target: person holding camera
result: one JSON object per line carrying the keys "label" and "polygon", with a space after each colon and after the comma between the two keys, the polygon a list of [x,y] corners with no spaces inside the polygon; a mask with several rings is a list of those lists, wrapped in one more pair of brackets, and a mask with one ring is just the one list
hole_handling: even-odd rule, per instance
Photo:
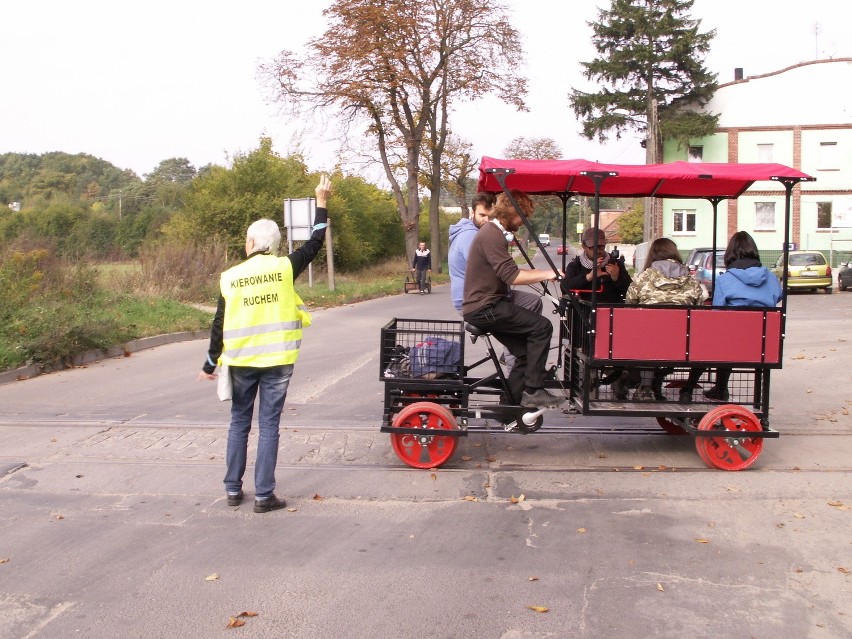
{"label": "person holding camera", "polygon": [[588,228],[582,235],[582,253],[567,265],[564,278],[561,283],[561,289],[564,295],[576,290],[581,299],[590,299],[594,276],[593,270],[597,270],[598,283],[599,289],[596,296],[597,301],[603,303],[623,303],[628,289],[632,281],[622,259],[613,250],[614,256],[606,252],[606,238],[603,229]]}

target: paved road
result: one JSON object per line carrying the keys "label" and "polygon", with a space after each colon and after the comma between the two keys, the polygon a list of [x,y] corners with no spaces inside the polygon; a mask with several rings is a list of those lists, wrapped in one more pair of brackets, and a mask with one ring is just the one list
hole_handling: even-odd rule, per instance
{"label": "paved road", "polygon": [[[0,613],[0,635],[11,637],[216,637],[241,633],[254,637],[786,637],[852,637],[852,574],[849,349],[845,334],[852,294],[792,296],[784,369],[772,377],[772,425],[784,434],[767,444],[755,469],[740,473],[713,472],[701,464],[688,437],[472,434],[445,468],[431,472],[404,469],[377,428],[382,405],[377,356],[378,329],[390,316],[454,318],[447,287],[434,287],[432,295],[405,295],[316,313],[289,396],[279,466],[279,490],[292,509],[263,515],[225,506],[221,483],[228,406],[215,401],[214,388],[194,381],[206,344],[200,341],[180,343],[0,387],[0,563]],[[230,616],[245,610],[259,613],[242,628],[225,629]],[[585,420],[550,411],[544,425]]]}

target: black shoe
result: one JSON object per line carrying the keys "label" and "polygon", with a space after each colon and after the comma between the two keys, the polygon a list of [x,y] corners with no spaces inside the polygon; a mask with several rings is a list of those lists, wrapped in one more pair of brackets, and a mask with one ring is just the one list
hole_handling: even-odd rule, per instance
{"label": "black shoe", "polygon": [[561,400],[543,388],[538,388],[532,393],[525,391],[522,393],[521,404],[522,407],[536,408],[555,407],[559,404]]}
{"label": "black shoe", "polygon": [[691,403],[693,398],[693,389],[688,387],[682,387],[679,392],[679,403]]}
{"label": "black shoe", "polygon": [[632,399],[635,401],[652,401],[652,394],[651,390],[649,386],[640,385],[633,394]]}
{"label": "black shoe", "polygon": [[238,493],[227,493],[227,502],[228,506],[238,506],[242,501],[244,497],[244,493],[240,489]]}
{"label": "black shoe", "polygon": [[271,497],[260,500],[256,499],[254,505],[254,513],[264,513],[286,507],[286,502],[282,499],[277,498],[274,494]]}
{"label": "black shoe", "polygon": [[719,387],[715,385],[703,392],[706,398],[713,400],[722,401],[728,401],[729,397],[729,393],[727,389]]}
{"label": "black shoe", "polygon": [[615,399],[623,401],[627,399],[628,395],[628,391],[620,375],[611,385],[611,390]]}

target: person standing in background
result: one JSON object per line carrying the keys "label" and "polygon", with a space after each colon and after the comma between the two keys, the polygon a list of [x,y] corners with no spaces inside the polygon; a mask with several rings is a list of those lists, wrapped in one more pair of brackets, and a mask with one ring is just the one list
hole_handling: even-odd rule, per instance
{"label": "person standing in background", "polygon": [[415,279],[418,284],[420,294],[426,294],[426,280],[427,274],[431,272],[431,252],[426,246],[426,242],[419,242],[412,265],[411,272],[415,273]]}

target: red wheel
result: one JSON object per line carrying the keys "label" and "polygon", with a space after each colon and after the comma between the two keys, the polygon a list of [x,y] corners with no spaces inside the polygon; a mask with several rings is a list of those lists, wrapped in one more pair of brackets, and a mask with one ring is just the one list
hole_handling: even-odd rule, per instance
{"label": "red wheel", "polygon": [[726,435],[718,437],[697,437],[695,443],[699,455],[709,466],[724,470],[733,471],[743,470],[751,466],[761,454],[764,440],[759,437],[748,437],[745,433],[762,431],[762,425],[753,413],[741,406],[728,404],[713,409],[702,418],[698,426],[699,430],[725,431]]}
{"label": "red wheel", "polygon": [[395,416],[392,426],[406,428],[422,428],[425,433],[416,435],[397,433],[391,433],[391,442],[394,451],[401,460],[410,466],[423,469],[439,467],[453,456],[459,439],[453,436],[430,434],[428,430],[456,430],[457,426],[453,415],[447,408],[432,402],[416,402],[406,407]]}
{"label": "red wheel", "polygon": [[677,422],[681,420],[658,416],[656,418],[662,429],[666,431],[669,435],[676,436],[682,436],[687,435],[687,431],[683,429],[681,425]]}

